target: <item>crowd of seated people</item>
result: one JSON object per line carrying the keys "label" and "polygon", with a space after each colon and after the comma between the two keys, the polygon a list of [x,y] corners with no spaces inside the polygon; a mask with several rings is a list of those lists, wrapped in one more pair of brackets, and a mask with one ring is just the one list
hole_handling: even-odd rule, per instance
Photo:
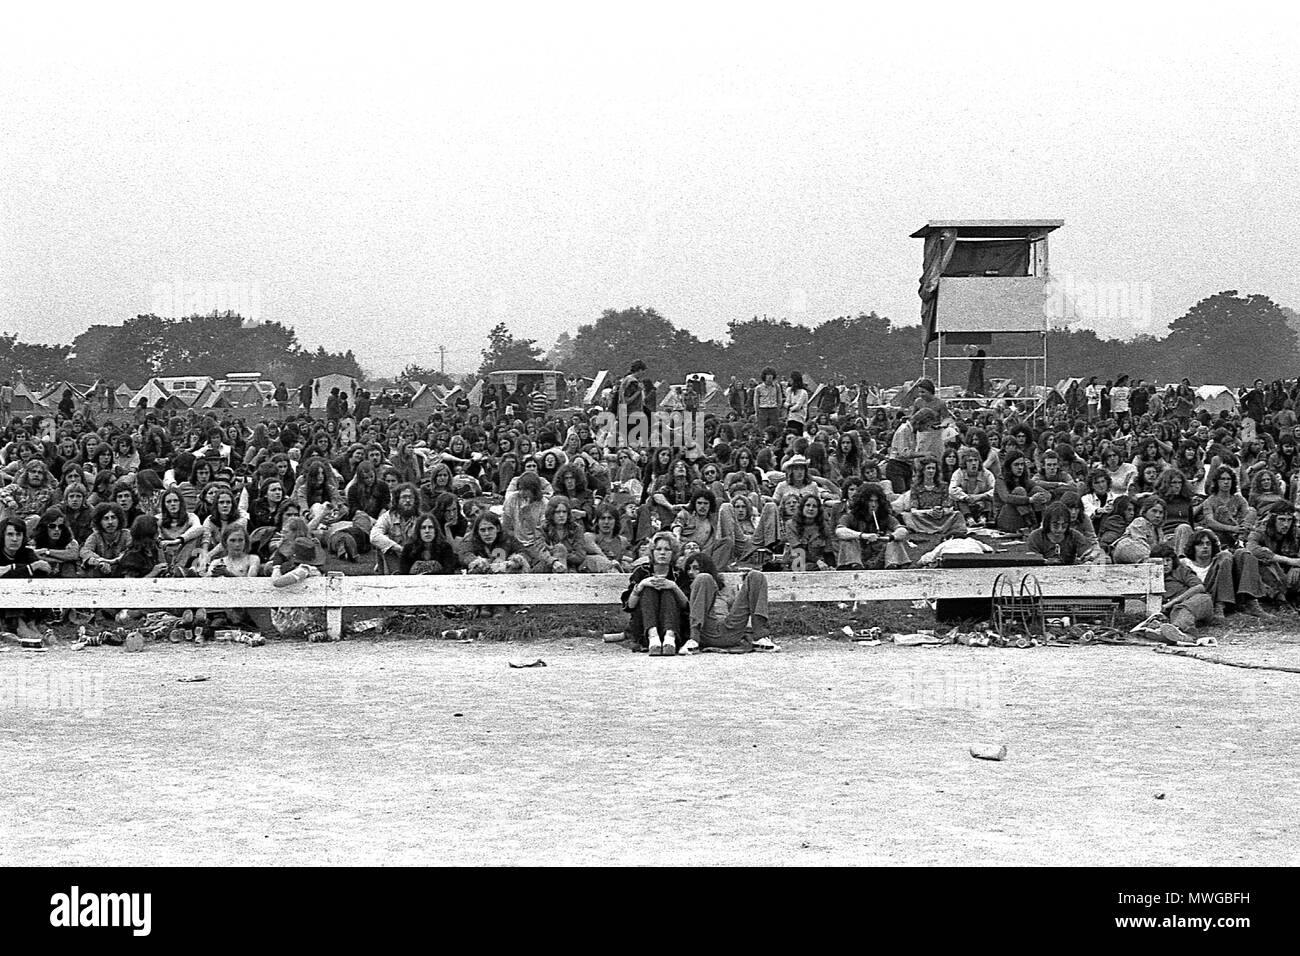
{"label": "crowd of seated people", "polygon": [[[323,420],[285,413],[153,412],[97,420],[89,410],[11,420],[0,439],[0,576],[237,576],[303,579],[330,560],[347,570],[394,574],[618,574],[632,577],[625,605],[633,613],[635,638],[650,650],[741,643],[733,624],[745,610],[752,631],[760,584],[729,592],[723,571],[805,570],[906,568],[931,543],[987,531],[1017,539],[1050,564],[1142,562],[1169,553],[1204,585],[1212,620],[1233,611],[1262,616],[1261,600],[1283,604],[1300,597],[1300,546],[1293,510],[1300,498],[1300,433],[1291,392],[1269,389],[1262,412],[1252,391],[1237,412],[1194,413],[1181,385],[1150,394],[1118,415],[1091,401],[1050,406],[1027,418],[1011,404],[954,413],[925,379],[907,408],[869,407],[832,387],[812,402],[798,374],[782,382],[771,368],[738,401],[704,416],[699,439],[676,447],[621,446],[598,414],[618,408],[628,393],[615,384],[610,405],[557,412],[533,403],[356,418],[336,412]],[[26,636],[40,623],[34,613],[10,614],[9,630]],[[669,628],[664,605],[674,604],[682,619]]]}

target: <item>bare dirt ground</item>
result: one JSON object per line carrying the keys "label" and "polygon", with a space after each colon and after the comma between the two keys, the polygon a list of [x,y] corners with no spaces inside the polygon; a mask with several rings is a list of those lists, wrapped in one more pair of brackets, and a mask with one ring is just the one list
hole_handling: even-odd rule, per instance
{"label": "bare dirt ground", "polygon": [[[135,655],[114,647],[0,653],[0,862],[8,865],[189,864],[647,863],[1300,864],[1300,763],[1296,758],[1300,674],[1233,668],[1165,656],[1139,647],[1000,649],[864,646],[824,639],[786,639],[780,654],[653,659],[589,638],[511,642],[381,638],[336,644],[154,645]],[[1300,666],[1295,620],[1216,650],[1232,659]],[[975,760],[967,749],[977,743],[1007,744],[1004,762]],[[539,657],[545,668],[511,669],[507,661]]]}

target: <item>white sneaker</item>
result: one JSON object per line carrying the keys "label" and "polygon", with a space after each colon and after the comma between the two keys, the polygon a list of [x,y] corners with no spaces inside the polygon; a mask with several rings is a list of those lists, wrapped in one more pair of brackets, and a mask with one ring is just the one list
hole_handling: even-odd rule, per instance
{"label": "white sneaker", "polygon": [[775,650],[778,648],[771,639],[766,637],[763,637],[756,640],[752,641],[752,647],[757,650]]}
{"label": "white sneaker", "polygon": [[684,655],[690,655],[696,653],[700,648],[699,643],[694,639],[690,639],[679,649],[678,653]]}

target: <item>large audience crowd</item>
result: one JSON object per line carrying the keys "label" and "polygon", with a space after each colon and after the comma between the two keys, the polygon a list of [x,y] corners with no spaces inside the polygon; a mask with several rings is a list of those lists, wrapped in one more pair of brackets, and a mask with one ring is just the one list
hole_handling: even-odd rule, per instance
{"label": "large audience crowd", "polygon": [[[766,369],[749,387],[733,382],[725,409],[704,414],[698,439],[678,446],[623,447],[608,420],[651,413],[655,394],[639,361],[589,408],[554,410],[536,396],[489,396],[486,408],[448,408],[422,417],[332,403],[323,419],[289,411],[284,402],[254,414],[138,409],[99,420],[90,408],[7,420],[0,450],[0,577],[270,576],[278,586],[318,575],[328,556],[372,574],[617,573],[629,580],[623,599],[632,639],[655,655],[706,648],[768,648],[766,570],[895,569],[979,546],[978,537],[1017,539],[1048,564],[1166,561],[1166,613],[1184,629],[1228,614],[1268,615],[1260,601],[1286,603],[1300,597],[1300,456],[1299,385],[1257,382],[1224,412],[1199,411],[1190,383],[1080,382],[1062,401],[1030,410],[1013,402],[946,402],[922,379],[901,407],[866,405],[867,391],[832,386],[811,393],[799,374]],[[311,611],[286,607],[272,616],[281,635],[314,633]],[[11,612],[5,626],[22,638],[41,634],[39,613]],[[250,623],[246,611],[221,610],[233,626]],[[746,571],[737,584],[722,571]]]}

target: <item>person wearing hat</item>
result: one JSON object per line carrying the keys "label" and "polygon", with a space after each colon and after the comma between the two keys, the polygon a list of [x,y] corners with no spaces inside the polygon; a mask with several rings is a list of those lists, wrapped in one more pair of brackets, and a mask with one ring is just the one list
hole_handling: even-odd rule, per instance
{"label": "person wearing hat", "polygon": [[[292,519],[284,541],[271,559],[271,580],[274,587],[280,588],[292,586],[322,574],[321,567],[327,557],[321,544],[307,532],[305,522],[300,519]],[[312,641],[325,640],[323,610],[319,608],[293,607],[278,607],[271,610],[271,622],[280,636],[293,638],[304,637]]]}

